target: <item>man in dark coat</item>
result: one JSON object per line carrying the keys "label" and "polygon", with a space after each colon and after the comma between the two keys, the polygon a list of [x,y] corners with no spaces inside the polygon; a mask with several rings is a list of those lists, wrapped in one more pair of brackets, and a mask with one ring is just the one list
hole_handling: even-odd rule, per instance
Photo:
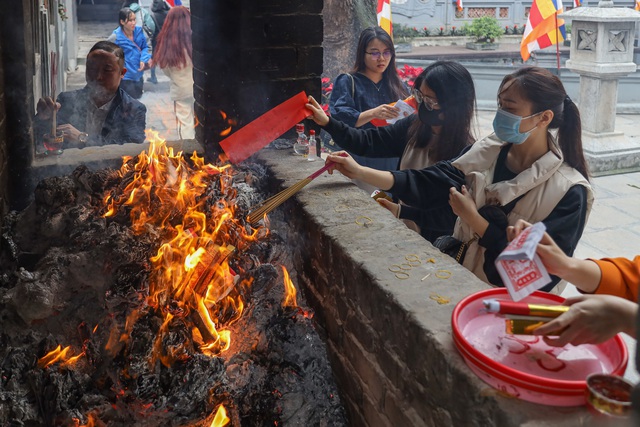
{"label": "man in dark coat", "polygon": [[110,144],[141,143],[145,140],[146,107],[118,87],[126,71],[124,67],[124,53],[118,45],[107,41],[101,41],[94,45],[87,56],[86,67],[87,86],[79,90],[61,93],[55,103],[51,97],[41,98],[37,103],[36,127],[36,137],[40,137],[49,130],[53,109],[58,110],[56,119],[58,132],[62,132],[64,139],[63,148],[80,148]]}

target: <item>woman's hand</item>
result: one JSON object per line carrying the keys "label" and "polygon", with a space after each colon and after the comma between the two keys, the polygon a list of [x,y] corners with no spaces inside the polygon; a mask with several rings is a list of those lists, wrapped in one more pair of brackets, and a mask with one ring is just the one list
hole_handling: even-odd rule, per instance
{"label": "woman's hand", "polygon": [[308,97],[308,103],[304,105],[307,109],[311,110],[313,114],[311,118],[314,122],[321,126],[326,126],[329,122],[329,118],[324,111],[318,102],[311,96]]}
{"label": "woman's hand", "polygon": [[478,215],[478,210],[474,200],[464,184],[459,192],[455,187],[450,187],[450,194],[449,203],[454,213],[464,221],[469,224],[471,219],[474,215]]}
{"label": "woman's hand", "polygon": [[372,115],[372,119],[380,119],[384,120],[397,118],[400,114],[400,110],[396,107],[391,105],[383,104],[370,110]]}
{"label": "woman's hand", "polygon": [[390,201],[385,198],[380,198],[376,200],[379,204],[391,212],[394,216],[394,217],[398,218],[400,209],[400,205],[391,201]]}
{"label": "woman's hand", "polygon": [[329,165],[328,173],[332,175],[335,169],[345,176],[352,179],[358,179],[363,167],[358,164],[346,151],[338,151],[340,152],[335,152],[328,155],[325,164]]}
{"label": "woman's hand", "polygon": [[138,70],[139,71],[143,71],[145,68],[146,64],[144,62],[140,61],[140,66]]}
{"label": "woman's hand", "polygon": [[555,319],[534,330],[534,335],[547,335],[557,333],[557,337],[544,336],[544,341],[551,346],[561,347],[567,344],[577,345],[589,343],[594,344],[599,344],[611,338],[621,331],[635,336],[635,320],[638,310],[638,304],[625,299],[609,295],[582,295],[567,299],[563,304],[571,306],[569,310]]}
{"label": "woman's hand", "polygon": [[37,106],[37,115],[39,119],[46,120],[51,119],[53,111],[58,111],[61,107],[61,105],[55,101],[52,97],[43,97],[38,101]]}

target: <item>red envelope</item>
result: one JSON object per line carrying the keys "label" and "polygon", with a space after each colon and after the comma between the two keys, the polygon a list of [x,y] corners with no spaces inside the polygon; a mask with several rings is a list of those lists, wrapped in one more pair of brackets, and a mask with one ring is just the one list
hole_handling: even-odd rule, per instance
{"label": "red envelope", "polygon": [[230,162],[237,163],[246,159],[283,134],[305,118],[311,116],[313,113],[304,106],[308,101],[308,95],[303,91],[272,109],[240,129],[220,142],[220,145],[228,157]]}
{"label": "red envelope", "polygon": [[[386,120],[382,119],[373,119],[369,122],[377,127],[381,127],[386,126],[389,124]],[[417,111],[418,107],[417,103],[412,94],[411,96],[410,96],[403,100],[405,102],[411,106]],[[394,101],[393,103],[387,104],[392,106],[396,104],[395,103]]]}

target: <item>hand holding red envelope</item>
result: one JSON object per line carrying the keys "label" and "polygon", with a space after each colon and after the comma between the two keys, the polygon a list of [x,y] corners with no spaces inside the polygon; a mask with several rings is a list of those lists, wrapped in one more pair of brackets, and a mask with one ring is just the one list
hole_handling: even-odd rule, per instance
{"label": "hand holding red envelope", "polygon": [[541,221],[526,229],[519,236],[510,243],[496,259],[495,263],[498,271],[511,297],[515,301],[519,301],[549,283],[551,279],[544,265],[536,253],[536,248],[543,236],[546,229],[545,225]]}
{"label": "hand holding red envelope", "polygon": [[400,115],[395,119],[386,120],[382,119],[372,119],[370,123],[377,127],[382,127],[387,125],[392,124],[401,119],[416,112],[418,107],[415,99],[412,95],[402,100],[388,104],[388,105],[397,106],[400,110]]}
{"label": "hand holding red envelope", "polygon": [[220,145],[225,152],[230,162],[234,163],[238,163],[246,159],[280,136],[293,127],[298,123],[313,114],[304,106],[308,101],[308,95],[303,91],[272,109],[235,132],[227,138],[221,141]]}

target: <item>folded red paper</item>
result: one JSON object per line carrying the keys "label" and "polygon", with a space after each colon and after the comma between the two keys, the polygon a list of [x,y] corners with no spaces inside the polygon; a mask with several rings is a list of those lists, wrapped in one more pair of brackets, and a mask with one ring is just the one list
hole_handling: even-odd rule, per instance
{"label": "folded red paper", "polygon": [[313,113],[304,106],[308,101],[308,95],[303,91],[257,118],[220,142],[220,145],[226,154],[230,162],[235,163],[239,163],[258,151],[301,121]]}

